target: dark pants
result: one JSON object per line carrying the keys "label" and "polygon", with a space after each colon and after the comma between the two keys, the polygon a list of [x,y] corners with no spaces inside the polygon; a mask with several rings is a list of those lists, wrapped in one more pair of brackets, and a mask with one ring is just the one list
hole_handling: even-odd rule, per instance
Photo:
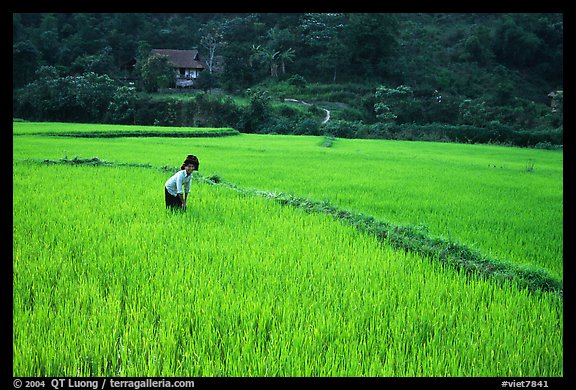
{"label": "dark pants", "polygon": [[174,196],[170,194],[166,188],[165,189],[165,196],[166,208],[179,209],[181,208],[182,204],[182,203],[179,196]]}

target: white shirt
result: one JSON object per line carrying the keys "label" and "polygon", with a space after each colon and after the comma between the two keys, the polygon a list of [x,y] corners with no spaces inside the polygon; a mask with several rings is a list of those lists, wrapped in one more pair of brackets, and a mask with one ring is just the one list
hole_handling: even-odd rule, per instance
{"label": "white shirt", "polygon": [[190,185],[193,174],[187,175],[186,170],[180,170],[167,180],[164,186],[171,195],[176,196],[179,194],[183,194],[183,189],[185,185],[185,191],[187,195],[190,191]]}

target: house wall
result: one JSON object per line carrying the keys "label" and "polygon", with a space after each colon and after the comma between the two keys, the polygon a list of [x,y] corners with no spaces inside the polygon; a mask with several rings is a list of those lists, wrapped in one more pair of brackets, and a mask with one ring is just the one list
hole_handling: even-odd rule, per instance
{"label": "house wall", "polygon": [[198,69],[184,68],[184,73],[181,73],[181,68],[176,68],[176,87],[189,87],[193,85],[193,81],[198,77],[199,71]]}
{"label": "house wall", "polygon": [[198,75],[199,71],[196,69],[186,68],[185,67],[183,75],[180,71],[180,69],[177,69],[177,77],[179,78],[194,79],[198,77]]}

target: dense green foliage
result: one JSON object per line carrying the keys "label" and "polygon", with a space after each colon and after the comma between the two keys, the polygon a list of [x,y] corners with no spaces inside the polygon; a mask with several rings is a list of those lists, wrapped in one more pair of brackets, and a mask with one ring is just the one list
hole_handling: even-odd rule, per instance
{"label": "dense green foliage", "polygon": [[[90,72],[120,75],[131,58],[144,56],[140,51],[144,48],[198,49],[208,54],[202,43],[208,32],[215,29],[221,33],[222,44],[216,54],[224,56],[239,68],[229,66],[223,81],[245,88],[269,76],[269,63],[258,59],[251,50],[253,45],[265,50],[274,50],[281,54],[292,49],[296,55],[278,56],[278,76],[299,74],[312,81],[363,81],[370,79],[395,85],[406,84],[416,87],[424,83],[428,89],[467,95],[464,89],[477,88],[500,89],[509,88],[513,95],[542,101],[546,99],[536,90],[543,84],[551,89],[562,86],[563,74],[562,62],[563,26],[562,14],[417,14],[340,14],[336,13],[310,14],[291,13],[283,14],[170,14],[122,13],[118,14],[56,13],[52,14],[14,13],[13,18],[14,52],[14,87],[20,87],[34,80],[34,71],[44,64],[64,69],[66,74]],[[523,77],[513,72],[519,70],[537,78],[523,88],[512,79],[505,85],[500,70],[511,72],[504,76]],[[488,85],[475,84],[471,77],[486,77],[501,76]],[[470,66],[477,66],[478,74],[469,74]],[[246,73],[238,72],[244,66]]]}
{"label": "dense green foliage", "polygon": [[[558,294],[527,289],[513,277],[500,284],[476,274],[455,271],[419,249],[427,241],[418,239],[402,251],[368,231],[336,221],[327,213],[307,213],[303,209],[331,204],[383,220],[414,225],[413,229],[391,229],[389,240],[440,235],[463,251],[471,247],[517,265],[537,265],[562,280],[562,152],[492,146],[247,134],[218,138],[76,138],[21,134],[13,136],[13,315],[13,376],[288,376],[563,377],[563,300]],[[203,177],[222,182],[222,177],[246,190],[234,191],[231,185],[206,185],[207,180],[194,181],[188,210],[182,214],[165,211],[162,186],[184,154],[191,152],[200,156]],[[41,164],[37,160],[59,160],[67,164]],[[13,127],[26,134],[27,122]],[[295,207],[282,207],[269,199]],[[109,125],[110,132],[123,131]],[[61,160],[64,155],[81,157]]]}
{"label": "dense green foliage", "polygon": [[[339,13],[309,14],[145,14],[36,14],[14,13],[13,18],[13,116],[31,120],[74,121],[149,125],[233,127],[243,132],[336,135],[343,137],[464,141],[448,132],[427,131],[428,126],[473,126],[484,131],[501,131],[501,137],[466,137],[471,142],[493,142],[529,146],[542,142],[562,144],[563,112],[561,95],[555,99],[558,108],[551,110],[549,92],[563,89],[563,14],[400,14],[345,14]],[[172,84],[162,60],[149,58],[150,48],[198,49],[204,58],[209,59],[209,46],[224,65],[212,72],[201,72],[196,91],[215,91],[232,97],[200,98],[201,92],[182,99],[171,94],[157,101],[158,89]],[[332,110],[337,123],[330,128],[321,125],[322,111],[294,117],[254,100],[256,90],[266,91],[271,99],[298,98]],[[395,91],[402,88],[410,90],[392,102],[382,101],[379,90]],[[532,141],[519,140],[514,131],[535,134]],[[249,99],[249,106],[237,104],[236,97]],[[390,116],[383,115],[384,106],[394,110]],[[399,134],[412,127],[419,129],[407,135]],[[201,98],[209,106],[202,109]]]}

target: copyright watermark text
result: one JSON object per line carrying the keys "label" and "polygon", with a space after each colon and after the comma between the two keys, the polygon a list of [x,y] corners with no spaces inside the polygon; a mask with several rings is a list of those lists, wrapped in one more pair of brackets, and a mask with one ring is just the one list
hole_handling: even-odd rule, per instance
{"label": "copyright watermark text", "polygon": [[185,380],[149,378],[128,379],[98,378],[56,378],[46,379],[40,378],[36,379],[16,378],[12,381],[14,389],[26,388],[24,389],[39,388],[44,388],[57,390],[66,389],[91,389],[95,390],[102,389],[133,389],[135,390],[147,388],[194,388],[195,385],[194,380]]}

